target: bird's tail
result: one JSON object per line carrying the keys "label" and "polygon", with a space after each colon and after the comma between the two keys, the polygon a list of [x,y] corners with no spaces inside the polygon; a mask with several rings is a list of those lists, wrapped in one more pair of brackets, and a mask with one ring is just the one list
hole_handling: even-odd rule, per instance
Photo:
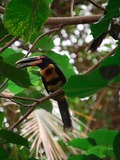
{"label": "bird's tail", "polygon": [[60,100],[59,99],[58,104],[61,115],[64,126],[64,130],[65,132],[68,131],[72,131],[72,129],[73,129],[71,120],[69,111],[68,106],[68,104],[65,98]]}

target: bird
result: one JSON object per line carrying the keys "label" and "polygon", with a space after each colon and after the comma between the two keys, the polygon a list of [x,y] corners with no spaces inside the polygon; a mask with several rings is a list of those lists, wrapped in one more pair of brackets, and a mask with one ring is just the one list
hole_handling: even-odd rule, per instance
{"label": "bird", "polygon": [[[42,56],[36,56],[24,58],[16,62],[17,68],[23,68],[33,66],[38,66],[40,69],[40,74],[42,78],[42,81],[46,90],[48,94],[50,94],[60,89],[66,82],[66,80],[65,76],[61,70],[55,62],[50,58],[44,55],[40,55]],[[61,93],[61,94],[54,98],[53,99],[57,101],[59,109],[63,123],[63,129],[65,132],[72,131],[73,129],[72,125],[71,116],[69,111],[69,107],[67,102],[66,97],[64,92]]]}

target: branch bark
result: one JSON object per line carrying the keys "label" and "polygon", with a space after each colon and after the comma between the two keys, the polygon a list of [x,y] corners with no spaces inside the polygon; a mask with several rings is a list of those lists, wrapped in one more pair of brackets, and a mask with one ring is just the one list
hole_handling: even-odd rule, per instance
{"label": "branch bark", "polygon": [[[48,18],[47,23],[46,21],[45,25],[53,25],[51,26],[56,25],[61,25],[61,24],[65,26],[65,25],[69,25],[84,24],[90,24],[98,21],[99,19],[99,17],[100,19],[102,15],[100,14],[96,15],[88,16],[82,16],[68,17],[52,17]],[[0,6],[0,13],[3,14],[4,14],[5,8],[4,8]]]}
{"label": "branch bark", "polygon": [[102,15],[100,14],[96,15],[88,16],[82,16],[68,17],[50,17],[45,24],[46,25],[60,25],[61,24],[65,26],[67,25],[71,25],[84,24],[90,24],[96,22],[100,19]]}
{"label": "branch bark", "polygon": [[94,65],[86,71],[83,73],[86,74],[90,72],[99,66],[101,62],[107,58],[108,57],[114,54],[114,53],[116,49],[115,47],[114,49],[102,58]]}
{"label": "branch bark", "polygon": [[64,92],[61,90],[57,90],[56,92],[52,93],[52,94],[42,98],[38,101],[33,103],[32,105],[31,103],[30,109],[23,115],[24,116],[20,118],[14,125],[9,128],[9,130],[12,130],[25,120],[33,111],[37,106],[49,99],[52,98],[56,97],[62,93]]}

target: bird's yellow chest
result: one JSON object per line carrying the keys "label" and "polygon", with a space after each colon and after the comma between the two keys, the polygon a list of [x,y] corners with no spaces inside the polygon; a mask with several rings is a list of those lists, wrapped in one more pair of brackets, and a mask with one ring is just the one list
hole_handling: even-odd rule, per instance
{"label": "bird's yellow chest", "polygon": [[52,81],[51,80],[59,77],[59,76],[55,70],[55,66],[53,64],[49,64],[47,68],[46,66],[46,68],[41,70],[40,73],[44,78],[46,82]]}

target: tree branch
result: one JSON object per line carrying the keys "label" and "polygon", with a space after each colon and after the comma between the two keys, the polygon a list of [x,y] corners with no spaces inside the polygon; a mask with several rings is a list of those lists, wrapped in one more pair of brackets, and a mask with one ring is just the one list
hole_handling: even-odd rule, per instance
{"label": "tree branch", "polygon": [[0,38],[0,42],[1,42],[10,36],[12,34],[9,34],[5,35],[1,40]]}
{"label": "tree branch", "polygon": [[[65,26],[65,25],[69,25],[84,24],[90,24],[98,21],[99,19],[102,15],[100,14],[96,15],[88,16],[82,16],[68,17],[52,17],[48,18],[47,23],[46,21],[45,25],[53,25],[51,26],[56,25],[61,25],[61,24]],[[5,9],[4,8],[0,6],[0,13],[4,14]]]}
{"label": "tree branch", "polygon": [[31,98],[23,97],[11,95],[6,95],[2,93],[0,93],[0,98],[4,98],[12,100],[10,99],[16,99],[30,101],[39,102],[40,100],[39,99]]}
{"label": "tree branch", "polygon": [[28,117],[36,107],[47,100],[51,98],[53,98],[61,94],[62,93],[64,92],[61,90],[57,90],[56,92],[52,93],[52,94],[42,98],[37,102],[33,102],[35,103],[31,104],[30,109],[23,115],[24,116],[20,118],[14,125],[9,128],[9,130],[12,130],[16,127]]}
{"label": "tree branch", "polygon": [[100,14],[96,15],[88,16],[81,16],[67,17],[50,17],[45,24],[46,25],[58,25],[63,24],[64,26],[69,25],[85,24],[90,24],[96,22],[100,19],[102,15]]}
{"label": "tree branch", "polygon": [[4,9],[1,5],[0,8],[0,13],[3,14],[4,14],[5,8]]}
{"label": "tree branch", "polygon": [[71,0],[71,5],[70,9],[71,17],[74,17],[73,12],[74,4],[74,0]]}
{"label": "tree branch", "polygon": [[7,79],[4,83],[0,85],[0,89],[6,85],[8,83],[9,79]]}
{"label": "tree branch", "polygon": [[99,5],[93,1],[91,0],[86,0],[98,8],[104,11],[104,13],[107,13],[107,10]]}
{"label": "tree branch", "polygon": [[86,74],[90,72],[99,66],[100,63],[108,57],[114,54],[114,53],[116,49],[115,47],[111,52],[106,55],[97,62],[98,63],[94,65],[86,71],[83,73]]}
{"label": "tree branch", "polygon": [[11,40],[0,49],[0,54],[6,49],[10,46],[16,41],[20,38],[17,37],[15,37]]}
{"label": "tree branch", "polygon": [[62,26],[61,24],[58,28],[52,29],[47,32],[44,33],[39,36],[34,42],[32,46],[28,52],[25,57],[28,57],[29,54],[32,50],[38,41],[44,36],[49,34],[53,32],[59,31],[62,27]]}

